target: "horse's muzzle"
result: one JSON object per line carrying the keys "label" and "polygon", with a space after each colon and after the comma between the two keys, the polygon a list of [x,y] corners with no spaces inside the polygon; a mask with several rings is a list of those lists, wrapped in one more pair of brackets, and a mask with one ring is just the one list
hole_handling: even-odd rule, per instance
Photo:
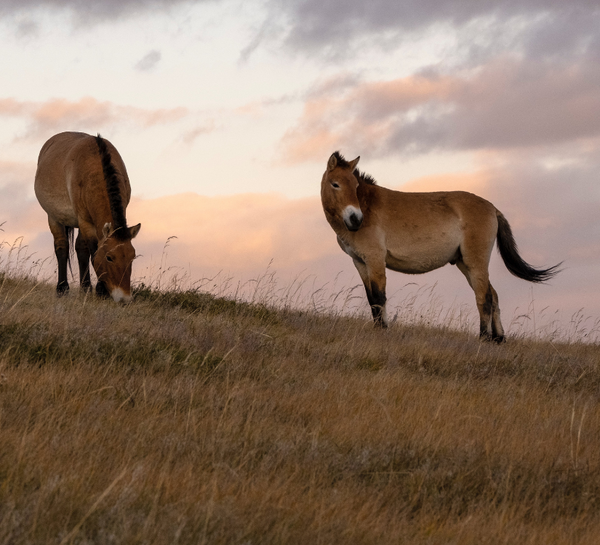
{"label": "horse's muzzle", "polygon": [[126,304],[131,302],[132,298],[131,294],[127,294],[122,288],[118,287],[112,290],[111,294],[110,294],[114,301],[118,303],[122,303]]}
{"label": "horse's muzzle", "polygon": [[350,231],[357,231],[361,227],[363,219],[363,214],[361,210],[352,206],[348,206],[344,211],[343,215],[343,219],[346,226]]}

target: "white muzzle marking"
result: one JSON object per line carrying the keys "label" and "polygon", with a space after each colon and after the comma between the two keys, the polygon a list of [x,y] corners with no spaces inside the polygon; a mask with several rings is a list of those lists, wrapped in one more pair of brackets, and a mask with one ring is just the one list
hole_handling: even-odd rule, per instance
{"label": "white muzzle marking", "polygon": [[361,210],[355,206],[349,205],[344,210],[342,214],[343,221],[348,229],[352,231],[356,231],[360,226],[363,220],[363,214]]}
{"label": "white muzzle marking", "polygon": [[126,295],[122,288],[116,288],[111,291],[111,296],[115,302],[119,302],[128,303],[132,300],[132,296],[127,294]]}

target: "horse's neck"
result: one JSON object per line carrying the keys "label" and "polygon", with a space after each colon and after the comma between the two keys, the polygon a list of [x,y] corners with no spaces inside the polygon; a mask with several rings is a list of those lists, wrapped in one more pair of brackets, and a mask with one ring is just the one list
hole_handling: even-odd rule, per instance
{"label": "horse's neck", "polygon": [[363,213],[370,208],[374,200],[376,199],[379,187],[359,180],[359,188],[358,186],[357,194]]}

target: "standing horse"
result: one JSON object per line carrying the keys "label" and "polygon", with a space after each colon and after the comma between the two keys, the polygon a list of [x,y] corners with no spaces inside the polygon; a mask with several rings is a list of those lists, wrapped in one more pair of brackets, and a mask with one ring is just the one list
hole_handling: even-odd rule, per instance
{"label": "standing horse", "polygon": [[338,243],[344,252],[351,256],[365,287],[375,324],[387,328],[386,301],[386,269],[412,274],[424,273],[441,267],[448,263],[455,265],[465,276],[475,294],[480,320],[480,336],[501,343],[504,339],[497,294],[489,281],[488,265],[495,239],[504,264],[513,275],[531,282],[543,282],[553,277],[558,271],[559,264],[546,269],[535,269],[520,257],[509,224],[502,214],[489,202],[473,194],[461,191],[421,193],[410,193],[390,190],[376,185],[374,179],[356,169],[359,159],[348,162],[336,151],[329,159],[321,184],[321,199],[326,218],[336,234]]}
{"label": "standing horse", "polygon": [[79,267],[81,287],[88,292],[92,289],[89,269],[90,257],[98,279],[96,290],[100,296],[111,296],[115,301],[129,302],[131,298],[130,278],[135,252],[131,241],[139,232],[141,225],[127,227],[125,209],[130,200],[131,190],[125,166],[116,148],[105,139],[76,132],[63,132],[52,137],[45,143],[40,152],[35,180],[35,191],[38,201],[47,214],[49,226],[54,238],[55,253],[58,261],[58,274],[57,295],[65,294],[69,289],[67,278],[67,265],[69,261],[69,245],[73,240],[73,228],[80,229],[75,244]]}

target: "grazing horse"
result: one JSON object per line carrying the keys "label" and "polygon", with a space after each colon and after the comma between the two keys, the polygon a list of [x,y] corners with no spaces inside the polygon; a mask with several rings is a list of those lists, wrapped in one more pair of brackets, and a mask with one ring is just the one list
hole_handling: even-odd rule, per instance
{"label": "grazing horse", "polygon": [[465,276],[475,294],[480,320],[480,334],[482,338],[499,342],[504,340],[497,294],[489,280],[488,267],[494,241],[507,268],[513,275],[531,282],[543,282],[553,277],[558,271],[559,264],[546,269],[535,269],[520,257],[509,224],[503,215],[489,202],[473,194],[460,191],[420,193],[399,192],[377,186],[374,179],[356,169],[360,157],[348,163],[338,151],[329,158],[321,185],[321,199],[326,218],[336,234],[339,245],[352,259],[364,284],[375,324],[387,328],[386,301],[386,268],[396,271],[411,274],[424,273],[441,267],[448,263],[455,265]]}
{"label": "grazing horse", "polygon": [[49,226],[54,238],[55,253],[58,261],[58,275],[57,294],[62,295],[68,291],[67,268],[70,252],[69,245],[73,240],[73,228],[80,229],[75,244],[79,267],[81,287],[86,291],[91,291],[89,264],[91,260],[98,279],[96,291],[99,296],[111,296],[117,302],[129,302],[131,298],[130,278],[135,252],[131,242],[138,233],[141,225],[127,227],[125,209],[130,200],[131,190],[126,169],[122,159],[115,147],[105,139],[78,132],[63,132],[52,137],[45,143],[40,152],[35,180],[35,191],[38,201],[47,214]]}

